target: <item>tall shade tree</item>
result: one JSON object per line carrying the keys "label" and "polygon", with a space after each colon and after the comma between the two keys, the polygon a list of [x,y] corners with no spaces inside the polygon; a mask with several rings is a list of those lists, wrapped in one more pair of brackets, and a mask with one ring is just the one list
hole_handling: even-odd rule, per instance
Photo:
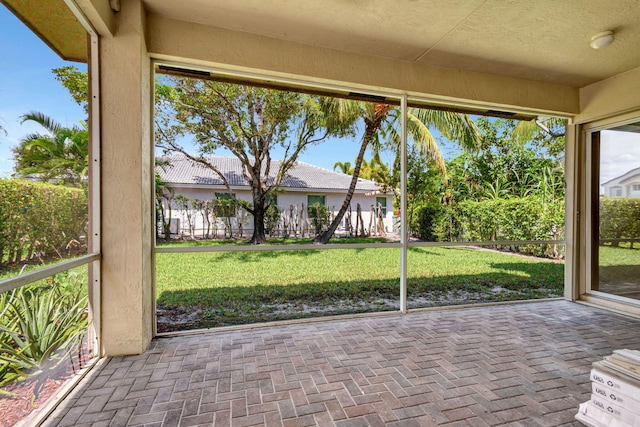
{"label": "tall shade tree", "polygon": [[[331,135],[339,136],[352,132],[351,128],[342,126],[337,122],[327,121],[320,106],[321,98],[304,94],[221,82],[180,77],[166,77],[165,84],[157,85],[156,144],[169,152],[177,152],[213,171],[224,183],[237,206],[251,214],[253,218],[253,234],[249,243],[260,244],[266,242],[265,229],[265,215],[268,200],[274,197],[287,174],[294,166],[299,155],[309,146],[318,143]],[[215,153],[220,149],[227,150],[241,162],[242,174],[251,189],[252,204],[238,203],[224,173],[208,161],[205,155]],[[188,136],[194,137],[198,154],[191,153],[181,145],[181,140]],[[273,162],[274,149],[278,149],[279,162]]]}
{"label": "tall shade tree", "polygon": [[[363,163],[365,153],[369,147],[373,146],[375,152],[385,140],[398,149],[401,143],[399,131],[401,120],[401,110],[388,104],[378,103],[370,103],[345,99],[328,99],[323,106],[328,115],[338,122],[350,125],[353,129],[360,124],[361,119],[364,124],[364,131],[360,145],[360,149],[354,165],[351,183],[341,207],[326,231],[314,237],[314,243],[327,243],[341,222],[349,206],[357,185]],[[471,149],[477,146],[480,139],[479,133],[474,123],[469,116],[457,113],[436,110],[418,109],[409,109],[407,117],[407,129],[411,142],[415,144],[421,154],[425,156],[441,173],[446,180],[446,167],[435,139],[429,130],[429,126],[436,127],[445,137]]]}
{"label": "tall shade tree", "polygon": [[30,134],[23,138],[17,146],[13,148],[15,164],[15,175],[21,177],[33,175],[44,181],[52,181],[71,186],[81,186],[87,177],[88,151],[89,138],[87,125],[83,122],[80,126],[75,126],[71,128],[64,127],[53,119],[39,112],[32,111],[21,116],[21,124],[28,121],[38,123],[46,132]]}

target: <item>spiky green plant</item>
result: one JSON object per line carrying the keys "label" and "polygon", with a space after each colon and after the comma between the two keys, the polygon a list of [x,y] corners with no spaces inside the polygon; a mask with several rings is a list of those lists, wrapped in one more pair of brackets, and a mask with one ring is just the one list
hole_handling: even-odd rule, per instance
{"label": "spiky green plant", "polygon": [[61,285],[55,277],[50,280],[50,286],[28,286],[4,295],[0,299],[2,316],[0,316],[0,387],[16,381],[39,376],[42,372],[56,369],[81,342],[88,325],[86,312],[87,297],[80,287],[73,289],[69,286]]}

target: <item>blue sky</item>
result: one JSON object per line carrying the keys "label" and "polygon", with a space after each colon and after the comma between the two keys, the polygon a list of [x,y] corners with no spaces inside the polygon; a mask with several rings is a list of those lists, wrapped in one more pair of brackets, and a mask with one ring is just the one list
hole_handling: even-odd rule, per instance
{"label": "blue sky", "polygon": [[19,116],[33,110],[44,113],[64,125],[72,126],[84,118],[84,112],[71,98],[69,94],[53,76],[51,69],[66,65],[75,65],[86,71],[86,65],[67,62],[61,59],[6,8],[0,4],[0,124],[9,134],[0,133],[0,177],[7,177],[13,172],[13,165],[11,149],[26,134],[43,131],[39,125],[28,123],[21,125]]}

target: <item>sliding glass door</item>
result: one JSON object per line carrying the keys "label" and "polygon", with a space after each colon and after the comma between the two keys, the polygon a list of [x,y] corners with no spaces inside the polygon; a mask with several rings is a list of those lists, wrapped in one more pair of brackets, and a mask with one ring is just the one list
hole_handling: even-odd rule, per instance
{"label": "sliding glass door", "polygon": [[640,122],[634,122],[591,133],[591,204],[592,218],[591,262],[592,268],[589,293],[618,298],[640,300]]}

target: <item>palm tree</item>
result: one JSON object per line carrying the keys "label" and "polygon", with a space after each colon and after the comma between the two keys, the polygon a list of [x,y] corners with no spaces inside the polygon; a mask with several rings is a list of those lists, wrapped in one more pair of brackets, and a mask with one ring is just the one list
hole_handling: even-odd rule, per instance
{"label": "palm tree", "polygon": [[389,168],[382,160],[377,149],[370,161],[363,159],[360,175],[361,178],[372,180],[381,185],[388,187],[390,187],[391,176]]}
{"label": "palm tree", "polygon": [[343,162],[336,162],[333,167],[334,171],[339,170],[340,170],[341,173],[349,175],[353,173],[353,167],[351,166],[351,162],[347,161]]}
{"label": "palm tree", "polygon": [[[386,184],[389,180],[389,168],[382,161],[378,152],[376,152],[370,161],[363,158],[360,173],[360,177],[366,179],[375,181],[381,184]],[[352,175],[354,171],[350,161],[340,162],[339,161],[334,164],[334,171],[339,170],[342,174]]]}
{"label": "palm tree", "polygon": [[[354,126],[361,118],[364,122],[364,131],[358,155],[355,162],[351,182],[342,206],[325,232],[316,236],[312,242],[317,243],[327,243],[340,223],[349,206],[355,190],[362,166],[365,153],[368,147],[372,145],[375,153],[381,145],[381,138],[385,138],[400,148],[401,140],[398,130],[402,118],[401,110],[382,103],[369,103],[345,99],[325,98],[323,106],[331,118]],[[446,167],[438,146],[428,126],[435,126],[445,137],[459,142],[462,146],[471,149],[479,144],[480,134],[474,122],[466,115],[446,111],[419,109],[412,109],[408,110],[407,121],[407,128],[408,134],[421,153],[429,158],[446,180]]]}
{"label": "palm tree", "polygon": [[35,133],[28,135],[20,141],[19,145],[13,149],[16,175],[21,176],[35,175],[43,181],[55,181],[65,185],[80,186],[87,177],[89,140],[87,124],[83,122],[81,127],[75,126],[71,128],[64,127],[51,118],[39,112],[33,111],[21,116],[21,123],[31,121],[39,124],[46,130],[46,134]]}

